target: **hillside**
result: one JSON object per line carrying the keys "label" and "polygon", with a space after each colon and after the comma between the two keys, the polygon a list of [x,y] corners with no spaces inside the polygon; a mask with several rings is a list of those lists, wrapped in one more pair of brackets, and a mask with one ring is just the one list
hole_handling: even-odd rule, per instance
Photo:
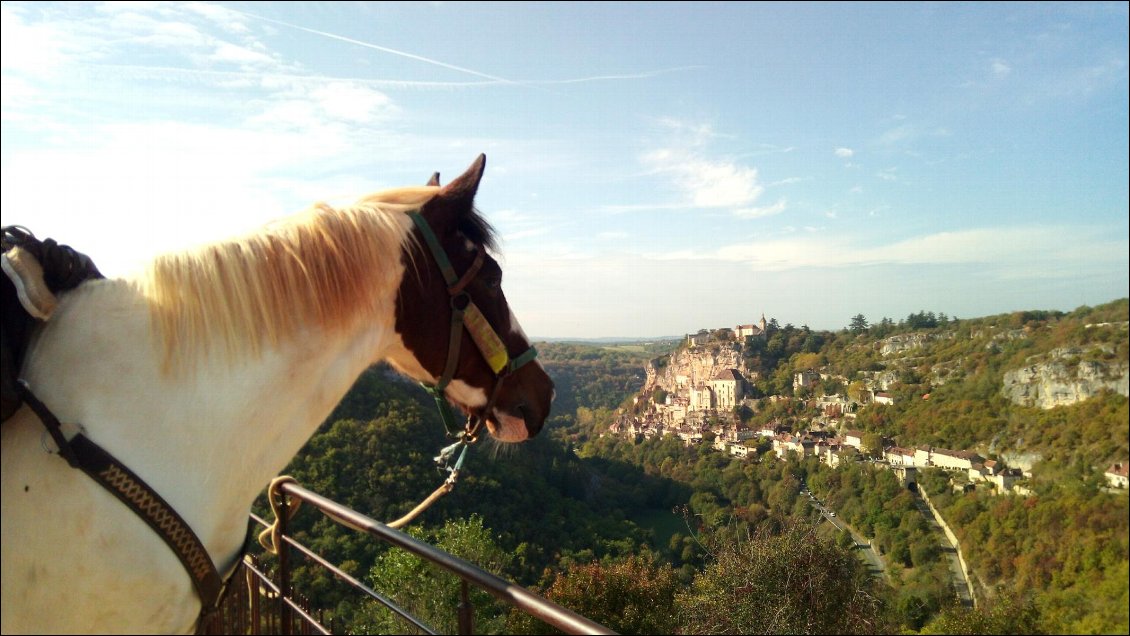
{"label": "hillside", "polygon": [[548,425],[554,435],[567,436],[575,441],[582,440],[599,433],[596,422],[606,422],[610,412],[620,406],[626,397],[638,391],[645,379],[645,367],[648,361],[671,350],[677,343],[670,341],[657,341],[645,343],[624,343],[592,344],[572,342],[538,343],[539,359],[553,379],[557,393]]}
{"label": "hillside", "polygon": [[[891,324],[833,333],[773,324],[762,339],[692,351],[686,343],[614,344],[537,343],[541,359],[557,385],[557,399],[545,433],[518,447],[481,444],[473,450],[458,488],[415,522],[411,531],[625,633],[698,630],[712,621],[738,620],[731,629],[755,634],[764,600],[730,595],[748,575],[787,586],[796,567],[810,568],[815,586],[778,595],[773,602],[790,607],[790,632],[826,622],[830,605],[815,601],[844,593],[857,600],[850,623],[836,623],[838,632],[952,631],[954,625],[981,625],[980,630],[1124,632],[1128,519],[1126,494],[1104,492],[1100,466],[1127,453],[1127,397],[1103,384],[1125,369],[1127,302],[1062,314],[1041,312],[924,324]],[[1029,459],[1031,496],[1000,496],[981,488],[955,493],[947,473],[923,475],[923,482],[967,548],[984,606],[977,614],[954,607],[944,556],[894,473],[862,461],[832,468],[812,458],[800,462],[760,461],[757,451],[743,459],[671,436],[648,439],[608,434],[612,425],[653,412],[656,399],[667,400],[660,376],[674,379],[698,363],[701,376],[716,377],[718,368],[734,362],[750,376],[742,408],[701,420],[712,427],[730,419],[751,429],[775,422],[800,429],[814,423],[831,430],[851,426],[902,444],[977,449],[993,457]],[[444,442],[441,425],[426,394],[382,368],[367,371],[287,471],[308,487],[378,519],[398,517],[430,492],[442,478],[429,459]],[[455,594],[422,569],[316,515],[298,515],[300,534],[329,559],[428,617],[445,626],[440,598]],[[299,570],[297,587],[353,631],[396,632],[395,622],[368,603],[351,598],[323,573]],[[1006,388],[1006,374],[1043,364],[1064,369],[1030,376],[1077,384],[1074,403],[1049,407],[1018,401]],[[887,564],[887,578],[875,579],[855,557],[851,537],[830,532],[802,492],[806,483],[872,542]],[[540,629],[486,599],[474,601],[485,633],[538,633]],[[825,411],[826,393],[859,399],[856,410]],[[813,370],[818,380],[804,387],[792,384],[800,370]],[[875,403],[878,394],[891,396],[892,404]]]}
{"label": "hillside", "polygon": [[894,404],[869,404],[860,410],[854,422],[856,428],[892,437],[901,446],[931,445],[976,451],[987,457],[1012,457],[1017,465],[1028,468],[1043,460],[1063,466],[1079,462],[1101,469],[1128,457],[1127,398],[1130,393],[1130,341],[1127,330],[1128,304],[1125,299],[1094,308],[1081,308],[1068,314],[1030,311],[962,321],[875,338],[868,334],[840,335],[822,352],[827,372],[844,376],[849,384],[861,380],[868,389],[888,392]]}
{"label": "hillside", "polygon": [[711,417],[736,426],[786,426],[837,431],[850,429],[877,435],[900,447],[932,446],[971,451],[988,458],[1011,458],[1011,464],[1028,470],[1043,460],[1062,466],[1082,462],[1101,470],[1128,457],[1126,397],[1130,395],[1130,341],[1127,330],[1127,300],[1120,300],[1095,308],[1084,307],[1070,313],[1033,311],[966,320],[951,319],[920,311],[897,324],[885,319],[879,325],[819,333],[790,325],[769,329],[765,337],[736,340],[726,334],[701,344],[681,343],[671,354],[651,360],[645,367],[646,378],[630,411],[636,422],[673,426],[683,422],[701,424],[695,416],[711,410],[698,404],[718,373],[733,368],[744,381],[741,400],[715,409]]}
{"label": "hillside", "polygon": [[[753,463],[763,457],[784,459],[796,477],[807,474],[814,489],[876,539],[875,545],[908,568],[894,582],[903,627],[949,631],[966,624],[989,630],[996,612],[1040,631],[1084,633],[1125,632],[1128,624],[1126,571],[1130,553],[1127,489],[1111,489],[1104,474],[1114,463],[1125,466],[1130,448],[1128,301],[1124,299],[1096,307],[1083,307],[1069,313],[1030,311],[961,321],[921,311],[898,323],[885,319],[874,327],[858,315],[851,328],[835,333],[786,326],[768,330],[764,337],[735,341],[721,329],[709,340],[682,343],[670,355],[647,363],[647,382],[609,423],[610,433],[643,449],[672,440]],[[978,597],[992,611],[975,619],[945,610],[944,594],[915,572],[934,563],[923,537],[905,533],[917,516],[890,491],[884,496],[867,495],[865,483],[893,473],[883,467],[912,461],[967,552]],[[701,515],[727,519],[748,509],[747,494],[722,488],[720,497],[704,500],[702,468],[680,479],[696,485],[690,507]],[[720,368],[739,372],[738,399],[730,401]],[[656,474],[676,476],[678,467],[651,463]],[[604,443],[589,452],[625,454]],[[885,522],[878,515],[896,513]]]}

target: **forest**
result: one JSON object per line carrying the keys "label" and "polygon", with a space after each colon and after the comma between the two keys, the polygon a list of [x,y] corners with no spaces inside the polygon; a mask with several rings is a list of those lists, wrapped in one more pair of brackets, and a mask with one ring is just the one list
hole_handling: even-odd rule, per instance
{"label": "forest", "polygon": [[[994,439],[1024,439],[1025,449],[1042,453],[1030,497],[955,490],[946,474],[924,474],[922,484],[957,533],[975,572],[981,600],[976,609],[959,607],[948,584],[942,556],[910,494],[889,472],[864,463],[831,468],[814,460],[780,462],[770,454],[746,461],[671,438],[636,440],[601,434],[642,386],[644,365],[679,346],[674,342],[622,347],[577,343],[537,343],[542,359],[559,392],[546,432],[516,447],[485,442],[473,448],[458,487],[410,526],[408,532],[623,633],[1127,633],[1129,511],[1126,493],[1103,488],[1100,465],[1127,452],[1127,399],[1109,392],[1079,404],[1045,411],[1008,404],[999,396],[1001,370],[1053,347],[1109,339],[1120,359],[1126,360],[1126,336],[1084,329],[1083,323],[1126,321],[1127,300],[1068,313],[1032,312],[961,321],[920,312],[913,321],[855,321],[838,333],[775,325],[763,346],[748,353],[765,372],[754,388],[763,395],[792,394],[791,369],[816,359],[853,380],[883,364],[870,329],[883,334],[1027,327],[1036,336],[995,351],[941,338],[921,355],[931,367],[960,359],[961,378],[932,388],[922,367],[907,370],[895,393],[914,397],[882,411],[866,406],[857,416],[861,429],[906,441],[970,448]],[[426,394],[382,366],[367,371],[286,471],[304,486],[381,521],[397,518],[426,496],[444,479],[430,459],[446,444],[443,429]],[[299,540],[444,632],[454,630],[458,583],[417,560],[354,533],[313,512],[295,518]],[[294,587],[349,633],[401,633],[406,629],[390,612],[357,597],[319,569],[301,566]],[[479,633],[551,633],[550,628],[483,595],[473,597]],[[857,556],[855,542],[824,523],[801,493],[807,488],[839,512],[846,523],[871,540],[888,566],[878,577]],[[793,405],[758,408],[754,420],[804,420],[803,399]]]}

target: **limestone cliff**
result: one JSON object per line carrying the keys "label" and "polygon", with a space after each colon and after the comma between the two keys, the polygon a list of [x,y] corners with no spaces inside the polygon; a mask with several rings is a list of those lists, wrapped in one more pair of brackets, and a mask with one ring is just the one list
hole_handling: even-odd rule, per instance
{"label": "limestone cliff", "polygon": [[922,333],[910,333],[892,336],[882,340],[879,343],[880,354],[885,357],[897,354],[903,354],[922,347],[936,336],[932,334]]}
{"label": "limestone cliff", "polygon": [[1130,397],[1130,364],[1125,360],[1102,359],[1113,355],[1113,348],[1108,345],[1098,345],[1087,348],[1069,347],[1052,350],[1046,354],[1029,359],[1030,365],[1022,368],[1008,371],[1004,374],[1002,393],[1014,403],[1025,406],[1033,406],[1045,409],[1072,404],[1090,398],[1105,389]]}
{"label": "limestone cliff", "polygon": [[954,332],[935,333],[915,332],[913,333],[894,335],[881,340],[877,343],[880,353],[884,357],[901,354],[906,354],[925,347],[930,343],[941,340],[953,340],[955,336]]}
{"label": "limestone cliff", "polygon": [[656,388],[661,388],[669,393],[675,394],[686,391],[690,387],[698,386],[712,379],[720,372],[727,369],[738,369],[747,379],[751,379],[744,366],[741,351],[741,345],[737,343],[712,343],[707,345],[694,347],[682,347],[667,357],[651,362],[646,370],[646,380],[643,392],[647,394]]}

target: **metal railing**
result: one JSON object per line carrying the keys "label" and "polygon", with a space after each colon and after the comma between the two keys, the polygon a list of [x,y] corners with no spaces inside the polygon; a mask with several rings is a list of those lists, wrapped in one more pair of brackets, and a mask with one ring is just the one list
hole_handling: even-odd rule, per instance
{"label": "metal railing", "polygon": [[[339,579],[382,605],[421,633],[436,634],[433,629],[389,599],[315,553],[287,534],[289,498],[308,503],[337,523],[388,543],[436,565],[460,578],[460,603],[455,609],[459,634],[472,634],[474,625],[473,609],[469,597],[470,585],[484,590],[507,604],[568,634],[616,634],[606,627],[501,578],[469,562],[454,556],[293,483],[286,483],[279,486],[282,503],[278,518],[280,539],[278,552],[277,581],[272,579],[256,559],[246,557],[229,584],[230,591],[220,611],[210,624],[201,626],[201,633],[230,633],[333,634],[333,625],[326,626],[322,614],[312,611],[307,603],[295,594],[290,582],[292,549],[325,568]],[[269,526],[267,522],[252,513],[252,520],[263,526]]]}

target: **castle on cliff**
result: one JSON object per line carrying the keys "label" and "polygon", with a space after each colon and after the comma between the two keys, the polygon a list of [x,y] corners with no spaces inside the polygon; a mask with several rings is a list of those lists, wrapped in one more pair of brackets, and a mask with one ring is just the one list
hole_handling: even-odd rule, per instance
{"label": "castle on cliff", "polygon": [[763,313],[759,323],[755,324],[739,325],[733,328],[724,328],[713,331],[703,329],[694,334],[688,334],[687,339],[688,345],[692,347],[702,345],[714,340],[735,340],[739,342],[744,342],[745,338],[750,337],[767,338],[767,322]]}

